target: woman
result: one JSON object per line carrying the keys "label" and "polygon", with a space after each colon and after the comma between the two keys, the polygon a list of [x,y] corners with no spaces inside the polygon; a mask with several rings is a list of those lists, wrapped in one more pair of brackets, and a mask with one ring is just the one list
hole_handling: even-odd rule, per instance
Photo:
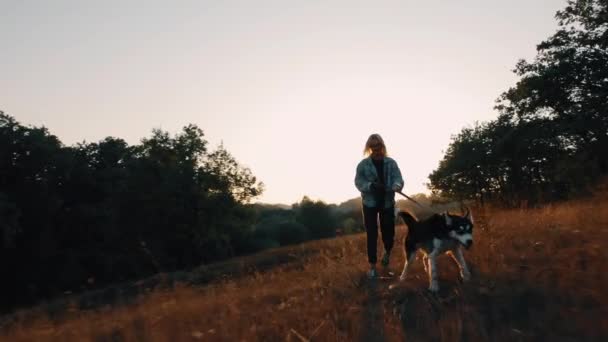
{"label": "woman", "polygon": [[377,276],[376,268],[377,256],[378,221],[379,216],[381,233],[385,251],[382,260],[382,265],[386,267],[389,263],[390,254],[393,246],[395,232],[394,221],[395,191],[401,191],[404,184],[400,170],[394,159],[388,157],[386,147],[383,140],[379,134],[371,134],[365,144],[364,153],[365,157],[357,166],[355,181],[356,188],[361,192],[363,209],[363,219],[367,234],[367,249],[370,268],[368,275],[371,279]]}

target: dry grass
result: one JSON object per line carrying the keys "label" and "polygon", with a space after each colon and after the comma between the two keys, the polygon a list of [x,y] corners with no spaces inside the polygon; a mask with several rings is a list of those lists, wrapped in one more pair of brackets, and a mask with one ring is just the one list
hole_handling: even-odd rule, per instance
{"label": "dry grass", "polygon": [[411,281],[394,293],[395,313],[403,320],[405,332],[415,340],[437,340],[448,341],[471,340],[499,340],[504,341],[535,340],[582,341],[606,340],[608,336],[608,296],[605,291],[608,281],[604,268],[608,260],[606,249],[608,241],[608,198],[599,196],[592,200],[572,202],[531,210],[505,210],[489,209],[476,211],[475,245],[465,256],[473,268],[473,280],[463,285],[457,281],[457,270],[445,256],[440,262],[440,283],[444,286],[437,297],[420,290],[427,281]]}
{"label": "dry grass", "polygon": [[[279,340],[297,341],[404,340],[439,340],[448,341],[471,340],[558,340],[562,341],[605,340],[608,336],[608,277],[604,271],[608,258],[605,250],[608,239],[608,199],[599,196],[593,200],[567,203],[534,210],[476,210],[475,246],[465,255],[473,270],[473,280],[462,285],[457,279],[457,270],[448,258],[439,259],[441,292],[431,296],[425,289],[428,284],[419,261],[413,267],[411,278],[392,291],[387,288],[394,280],[367,281],[364,275],[366,269],[364,235],[359,235],[283,248],[193,271],[180,283],[168,288],[158,288],[131,300],[131,304],[114,304],[92,310],[81,309],[75,299],[72,305],[51,314],[47,308],[38,308],[14,314],[4,325],[0,337],[2,341],[272,341]],[[403,260],[402,251],[398,250],[390,267],[397,273]],[[205,283],[211,275],[215,280]]]}
{"label": "dry grass", "polygon": [[[363,279],[365,265],[361,261],[365,251],[362,236],[351,236],[339,239],[320,241],[264,253],[251,263],[251,267],[268,260],[264,255],[278,256],[287,254],[291,261],[277,266],[263,272],[259,272],[244,265],[252,258],[242,259],[242,271],[248,275],[224,276],[219,280],[203,286],[178,285],[173,289],[156,290],[139,298],[136,304],[116,307],[107,307],[95,311],[69,310],[58,319],[41,316],[25,319],[16,318],[1,339],[16,341],[173,341],[190,340],[237,341],[300,340],[307,339],[337,341],[349,340],[361,334],[367,318],[363,314],[366,308],[367,296]],[[393,317],[393,325],[398,328],[398,322]]]}

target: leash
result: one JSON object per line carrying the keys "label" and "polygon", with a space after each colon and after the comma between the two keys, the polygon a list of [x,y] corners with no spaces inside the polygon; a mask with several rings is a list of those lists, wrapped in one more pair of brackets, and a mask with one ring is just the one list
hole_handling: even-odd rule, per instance
{"label": "leash", "polygon": [[[441,214],[435,210],[431,207],[427,205],[423,205],[418,202],[409,196],[400,191],[396,191],[394,192],[398,193],[403,196],[407,199],[413,202],[419,206],[420,208],[429,210],[434,213],[437,214]],[[449,210],[445,213],[449,214]],[[469,210],[467,207],[467,212],[469,212]],[[461,210],[463,210],[462,206],[461,205]]]}
{"label": "leash", "polygon": [[409,196],[400,191],[394,191],[397,193],[403,196],[407,199],[413,202],[419,206],[420,208],[432,211],[432,212],[436,213],[436,211],[432,208],[430,206],[426,206],[421,204],[417,201]]}

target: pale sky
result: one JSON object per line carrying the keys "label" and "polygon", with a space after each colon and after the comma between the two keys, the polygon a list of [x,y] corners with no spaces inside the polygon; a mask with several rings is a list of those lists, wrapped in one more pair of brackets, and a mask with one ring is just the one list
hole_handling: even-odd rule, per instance
{"label": "pale sky", "polygon": [[191,122],[202,128],[213,149],[222,141],[227,150],[265,184],[266,190],[258,201],[290,204],[298,201],[305,195],[334,204],[359,196],[353,182],[357,163],[362,159],[363,144],[371,133],[380,133],[404,174],[406,194],[425,192],[429,174],[437,167],[453,135],[475,122],[495,119],[494,100],[518,80],[511,71],[519,58],[534,58],[536,45],[556,31],[555,12],[566,6],[566,0],[360,1],[283,0],[269,1],[172,1],[0,0],[0,108],[25,125],[45,126],[68,146],[81,141],[94,142],[109,136],[119,137],[135,145],[157,127],[174,134]]}

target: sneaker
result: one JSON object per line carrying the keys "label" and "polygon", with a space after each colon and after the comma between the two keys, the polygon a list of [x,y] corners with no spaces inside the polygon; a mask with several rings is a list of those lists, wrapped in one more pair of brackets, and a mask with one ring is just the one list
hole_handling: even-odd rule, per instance
{"label": "sneaker", "polygon": [[389,264],[390,252],[385,252],[382,258],[381,262],[382,266],[387,267]]}
{"label": "sneaker", "polygon": [[369,279],[375,279],[377,276],[377,272],[375,268],[373,268],[369,270],[367,274]]}

